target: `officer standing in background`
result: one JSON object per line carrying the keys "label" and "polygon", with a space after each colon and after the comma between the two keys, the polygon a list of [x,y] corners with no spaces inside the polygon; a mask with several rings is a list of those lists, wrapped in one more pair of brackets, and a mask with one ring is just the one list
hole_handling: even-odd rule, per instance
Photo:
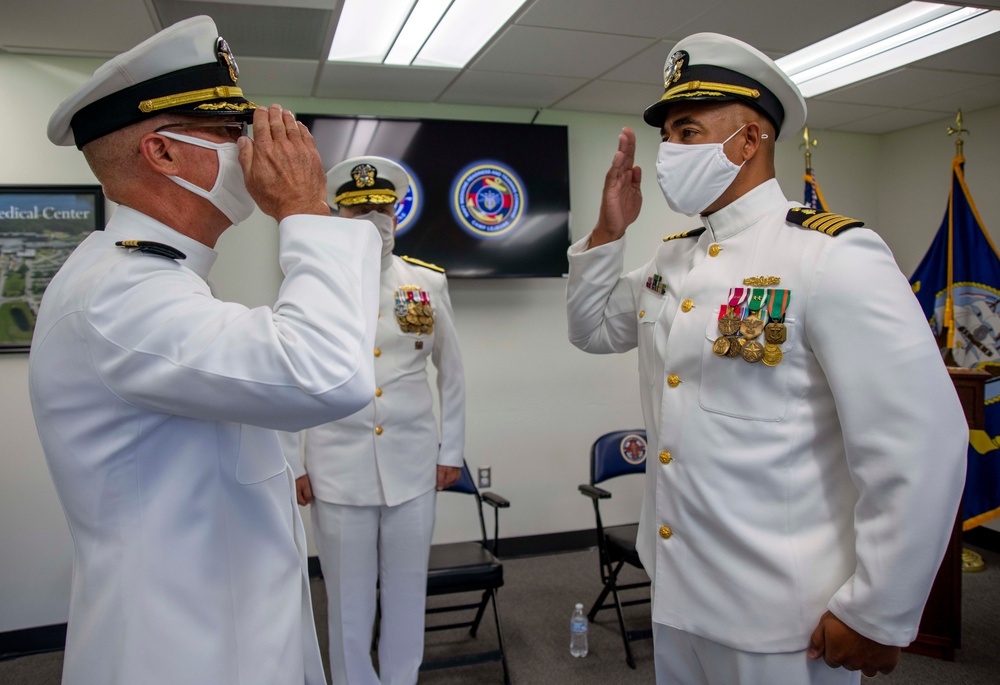
{"label": "officer standing in background", "polygon": [[[320,156],[307,129],[276,104],[264,110],[243,98],[236,61],[209,16],[180,21],[102,66],[53,113],[47,132],[52,143],[79,147],[108,197],[119,205],[105,230],[88,235],[50,282],[41,304],[30,352],[29,386],[38,435],[75,544],[63,683],[114,685],[201,683],[255,685],[326,685],[312,614],[302,525],[294,499],[293,481],[273,429],[292,431],[353,413],[370,402],[374,390],[371,358],[377,297],[378,238],[372,224],[330,217]],[[256,206],[279,222],[279,258],[285,276],[276,306],[251,308],[214,298],[207,281],[219,235],[254,212]],[[252,116],[256,139],[243,135]]]}
{"label": "officer standing in background", "polygon": [[[424,619],[429,551],[434,527],[435,489],[446,489],[458,479],[463,462],[465,421],[465,377],[443,268],[394,254],[395,204],[405,196],[409,182],[404,168],[389,159],[370,156],[344,160],[327,173],[330,204],[343,217],[374,222],[382,239],[379,314],[374,350],[376,387],[374,399],[363,411],[304,432],[304,471],[295,453],[288,456],[296,472],[299,504],[312,503],[313,528],[327,589],[332,681],[346,685],[413,685],[423,658]],[[371,637],[376,611],[376,586],[380,600],[381,618],[377,676],[370,655]],[[438,430],[427,374],[428,357],[436,365],[441,422]]]}
{"label": "officer standing in background", "polygon": [[624,233],[641,210],[640,169],[634,166],[635,134],[625,128],[604,185],[600,214],[592,233],[569,248],[569,340],[588,353],[621,352],[638,347],[643,413],[650,444],[660,457],[649,465],[637,546],[653,585],[652,619],[658,684],[852,683],[895,667],[900,647],[912,641],[947,542],[962,492],[968,435],[964,414],[919,306],[882,239],[856,221],[789,203],[774,177],[774,141],[794,136],[805,122],[805,103],[795,85],[763,54],[742,42],[716,34],[696,34],[678,42],[665,64],[663,98],[645,110],[644,121],[662,131],[655,176],[673,211],[702,217],[704,227],[666,238],[646,265],[622,276]]}

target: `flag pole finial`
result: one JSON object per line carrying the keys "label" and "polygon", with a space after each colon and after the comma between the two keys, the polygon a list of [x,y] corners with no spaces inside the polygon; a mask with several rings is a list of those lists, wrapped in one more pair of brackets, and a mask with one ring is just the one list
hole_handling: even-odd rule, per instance
{"label": "flag pole finial", "polygon": [[963,144],[964,146],[963,134],[971,134],[970,130],[964,127],[961,108],[957,111],[955,127],[950,126],[946,129],[949,136],[955,134],[956,136],[956,156],[963,157]]}
{"label": "flag pole finial", "polygon": [[811,167],[811,150],[818,146],[818,140],[810,137],[808,125],[804,129],[803,139],[804,137],[804,143],[798,146],[805,149],[805,158],[806,174],[811,175],[812,170]]}

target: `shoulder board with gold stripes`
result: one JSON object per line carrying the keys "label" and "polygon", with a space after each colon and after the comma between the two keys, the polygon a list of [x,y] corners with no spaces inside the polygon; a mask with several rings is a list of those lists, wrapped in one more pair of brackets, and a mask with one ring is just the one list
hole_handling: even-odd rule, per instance
{"label": "shoulder board with gold stripes", "polygon": [[789,210],[786,216],[786,221],[833,236],[847,229],[864,226],[864,222],[837,214],[829,212],[825,212],[805,207],[797,207]]}
{"label": "shoulder board with gold stripes", "polygon": [[700,227],[681,233],[680,233],[663,238],[663,242],[681,238],[694,237],[698,236],[705,232],[706,228],[704,227]]}
{"label": "shoulder board with gold stripes", "polygon": [[152,241],[136,240],[124,240],[115,242],[116,247],[117,246],[144,253],[157,255],[163,257],[176,260],[181,260],[186,259],[186,254],[175,248],[168,245]]}
{"label": "shoulder board with gold stripes", "polygon": [[418,259],[406,256],[401,256],[402,259],[408,263],[430,269],[441,273],[445,273],[445,269],[432,263],[428,263]]}

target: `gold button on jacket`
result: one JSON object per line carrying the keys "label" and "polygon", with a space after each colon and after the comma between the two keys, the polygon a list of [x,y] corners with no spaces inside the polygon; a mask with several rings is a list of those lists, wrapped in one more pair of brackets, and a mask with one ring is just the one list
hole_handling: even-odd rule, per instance
{"label": "gold button on jacket", "polygon": [[381,397],[382,395],[382,389],[380,388],[376,388],[375,393],[375,397]]}
{"label": "gold button on jacket", "polygon": [[682,311],[686,313],[690,311],[694,307],[692,299],[687,299],[682,302],[681,307]]}
{"label": "gold button on jacket", "polygon": [[381,426],[377,426],[375,429],[375,431],[376,435],[380,435],[383,433],[383,429]]}
{"label": "gold button on jacket", "polygon": [[678,375],[674,374],[670,374],[667,378],[667,384],[672,388],[676,388],[680,383],[680,379]]}
{"label": "gold button on jacket", "polygon": [[672,531],[670,527],[664,525],[659,528],[659,534],[661,538],[665,539],[669,539],[672,535]]}
{"label": "gold button on jacket", "polygon": [[721,247],[717,244],[712,244],[709,248],[709,255],[712,257],[716,257],[721,251]]}
{"label": "gold button on jacket", "polygon": [[664,464],[669,464],[672,460],[672,456],[669,451],[661,451],[659,454],[659,460]]}
{"label": "gold button on jacket", "polygon": [[380,357],[381,355],[381,351],[379,348],[375,348],[374,351],[374,356],[376,357]]}

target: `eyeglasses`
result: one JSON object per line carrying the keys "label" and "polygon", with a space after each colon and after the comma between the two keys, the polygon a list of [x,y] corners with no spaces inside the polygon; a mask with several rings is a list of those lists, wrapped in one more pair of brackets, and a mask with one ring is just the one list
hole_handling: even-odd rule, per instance
{"label": "eyeglasses", "polygon": [[179,123],[167,124],[156,129],[156,132],[168,129],[177,128],[197,130],[203,130],[215,136],[228,139],[235,142],[240,137],[248,134],[248,124],[244,122],[223,122],[219,123],[209,122],[190,122],[188,123]]}

